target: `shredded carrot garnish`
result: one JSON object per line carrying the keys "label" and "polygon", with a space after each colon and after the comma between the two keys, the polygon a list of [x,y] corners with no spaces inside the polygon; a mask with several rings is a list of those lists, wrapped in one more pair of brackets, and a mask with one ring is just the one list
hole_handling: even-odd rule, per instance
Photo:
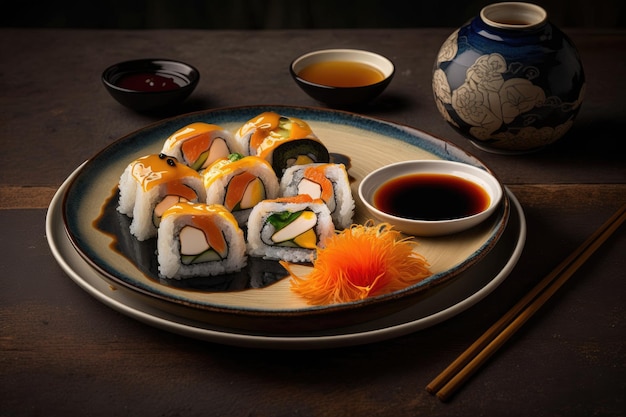
{"label": "shredded carrot garnish", "polygon": [[375,225],[370,221],[363,225],[354,225],[327,239],[325,248],[318,248],[312,271],[305,277],[296,276],[291,269],[289,263],[281,261],[281,265],[286,268],[291,277],[291,290],[306,299],[309,304],[323,305],[361,300],[371,296],[384,294],[405,288],[431,275],[430,266],[423,256],[414,251],[415,243],[409,238],[403,238],[401,234],[386,223]]}

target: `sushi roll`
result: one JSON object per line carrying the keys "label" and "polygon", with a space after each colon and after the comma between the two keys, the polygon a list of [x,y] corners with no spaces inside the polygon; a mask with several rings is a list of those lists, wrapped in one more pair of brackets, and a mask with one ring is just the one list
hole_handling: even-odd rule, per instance
{"label": "sushi roll", "polygon": [[247,263],[246,247],[243,232],[239,227],[233,215],[221,205],[210,205],[186,202],[175,205],[167,209],[163,215],[161,224],[158,230],[157,245],[157,256],[159,272],[162,277],[173,279],[179,279],[224,274],[241,270]]}
{"label": "sushi roll", "polygon": [[187,166],[178,162],[175,158],[160,154],[152,154],[137,159],[129,164],[121,175],[118,186],[119,190],[118,211],[132,218],[130,225],[130,232],[140,241],[155,237],[164,211],[171,206],[182,201],[201,202],[205,201],[206,195],[202,178],[199,173]]}
{"label": "sushi roll", "polygon": [[215,161],[221,158],[226,157],[230,154],[240,152],[238,144],[230,132],[217,125],[200,122],[196,122],[188,125],[178,130],[167,139],[164,144],[161,153],[177,158],[179,161],[198,171],[202,171]]}
{"label": "sushi roll", "polygon": [[290,166],[321,162],[330,162],[329,152],[315,134],[307,123],[300,119],[293,117],[286,117],[274,112],[264,112],[247,122],[236,131],[235,138],[245,154],[256,156],[266,159],[271,165],[279,178],[283,175],[284,170]]}
{"label": "sushi roll", "polygon": [[241,226],[246,224],[251,210],[257,203],[265,199],[277,198],[279,191],[279,181],[273,170],[267,161],[255,156],[243,156],[239,154],[232,154],[227,158],[223,158],[217,161],[206,170],[203,175],[207,204],[223,204],[227,210],[231,211]]}
{"label": "sushi roll", "polygon": [[290,262],[313,262],[316,248],[323,248],[327,239],[333,235],[335,230],[328,207],[319,199],[315,200],[306,194],[293,197],[262,201],[253,208],[248,223],[248,255],[269,259],[282,260]]}
{"label": "sushi roll", "polygon": [[304,194],[310,195],[313,199],[322,199],[328,207],[331,213],[336,229],[345,229],[352,224],[355,205],[350,186],[348,175],[344,165],[331,163],[319,164],[295,165],[286,170],[280,182],[280,195],[286,197]]}

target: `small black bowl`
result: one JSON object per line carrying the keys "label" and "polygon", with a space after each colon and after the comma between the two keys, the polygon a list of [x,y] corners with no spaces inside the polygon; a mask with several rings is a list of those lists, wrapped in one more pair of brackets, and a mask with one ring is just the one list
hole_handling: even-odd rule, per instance
{"label": "small black bowl", "polygon": [[189,97],[198,84],[200,76],[199,71],[191,65],[178,61],[163,59],[138,59],[115,64],[107,68],[102,75],[102,81],[110,95],[124,106],[140,112],[144,112],[167,109],[179,104]]}
{"label": "small black bowl", "polygon": [[[353,49],[326,49],[307,53],[292,61],[289,68],[291,76],[299,87],[312,98],[331,107],[340,108],[347,108],[361,106],[370,102],[382,93],[390,83],[395,73],[395,67],[392,61],[382,55],[369,51]],[[303,70],[311,65],[332,62],[342,62],[362,64],[372,67],[379,71],[382,77],[379,81],[365,85],[351,86],[338,86],[328,85],[308,80],[300,75]]]}

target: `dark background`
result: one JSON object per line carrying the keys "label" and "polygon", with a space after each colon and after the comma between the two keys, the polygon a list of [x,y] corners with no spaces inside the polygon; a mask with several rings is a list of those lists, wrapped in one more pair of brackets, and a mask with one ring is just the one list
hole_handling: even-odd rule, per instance
{"label": "dark background", "polygon": [[[45,1],[39,0],[14,2],[10,6],[5,3],[0,13],[1,27],[12,27],[152,29],[165,28],[196,29],[287,29],[452,27],[458,27],[470,18],[478,14],[482,7],[496,1],[458,0],[220,0],[69,0]],[[562,27],[616,28],[626,28],[626,2],[622,0],[540,0],[533,2],[545,8],[552,23]]]}

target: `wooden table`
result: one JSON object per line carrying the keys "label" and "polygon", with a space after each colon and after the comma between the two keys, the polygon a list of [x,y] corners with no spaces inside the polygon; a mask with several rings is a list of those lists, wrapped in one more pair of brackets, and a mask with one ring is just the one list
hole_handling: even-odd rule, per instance
{"label": "wooden table", "polygon": [[[431,90],[431,71],[436,52],[452,29],[434,29],[282,31],[153,31],[0,29],[0,136],[2,153],[0,171],[1,278],[0,305],[0,415],[144,415],[255,415],[350,416],[354,415],[507,416],[619,416],[626,412],[623,394],[626,390],[625,235],[623,226],[448,404],[426,393],[424,386],[626,201],[624,134],[626,127],[626,31],[566,30],[580,50],[588,80],[587,96],[573,129],[564,140],[540,153],[505,157],[479,151],[452,130],[436,112]],[[425,130],[471,152],[493,169],[521,202],[527,221],[527,240],[521,259],[506,280],[481,302],[445,322],[405,336],[366,345],[317,350],[281,350],[235,347],[181,336],[143,324],[100,303],[69,279],[50,252],[45,235],[46,210],[56,189],[78,165],[115,140],[160,119],[128,111],[110,98],[100,82],[101,71],[114,62],[141,57],[171,57],[194,64],[202,73],[201,84],[179,112],[244,105],[270,104],[318,106],[289,79],[288,62],[304,51],[329,47],[365,48],[385,54],[397,64],[397,75],[385,94],[361,113]]]}

